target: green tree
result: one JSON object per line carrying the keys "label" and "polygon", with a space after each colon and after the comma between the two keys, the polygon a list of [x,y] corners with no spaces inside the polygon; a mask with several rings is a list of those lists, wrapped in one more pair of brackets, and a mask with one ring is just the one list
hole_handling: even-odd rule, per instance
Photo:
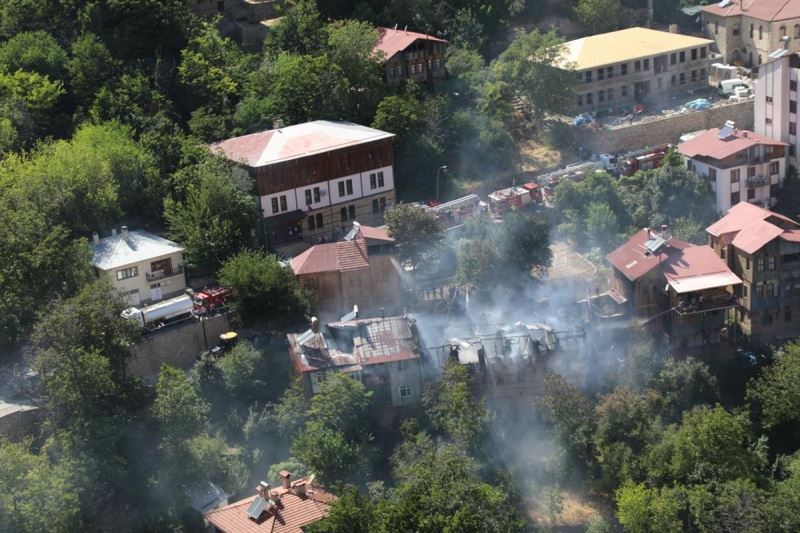
{"label": "green tree", "polygon": [[591,454],[591,446],[593,427],[593,419],[589,402],[583,393],[559,374],[548,371],[544,374],[542,394],[537,403],[544,415],[553,425],[566,444],[568,451],[577,457],[589,461]]}
{"label": "green tree", "polygon": [[682,493],[680,488],[649,489],[643,484],[635,484],[629,481],[616,491],[617,518],[626,530],[632,533],[657,533],[686,530],[681,519],[682,503],[681,499]]}
{"label": "green tree", "polygon": [[316,0],[291,0],[287,4],[288,8],[282,16],[279,22],[270,28],[264,43],[265,51],[276,54],[282,51],[286,51],[298,54],[316,54],[322,50],[325,42],[325,28],[318,9]]}
{"label": "green tree", "polygon": [[302,380],[299,378],[295,378],[286,390],[278,403],[274,406],[271,417],[277,427],[279,432],[285,437],[291,437],[305,424],[306,418],[307,404],[304,393]]}
{"label": "green tree", "polygon": [[424,398],[424,404],[434,426],[440,431],[448,435],[453,442],[467,450],[477,448],[480,444],[492,416],[482,401],[477,403],[471,395],[471,386],[472,380],[466,367],[455,362],[448,362],[445,367],[440,381],[434,385],[426,394]]}
{"label": "green tree", "polygon": [[5,100],[22,107],[33,124],[34,131],[40,135],[57,131],[59,126],[58,108],[61,104],[66,92],[61,81],[50,80],[47,76],[34,72],[18,70],[12,73],[6,73],[0,74],[0,101]]}
{"label": "green tree", "polygon": [[590,243],[604,251],[610,251],[617,243],[618,220],[616,216],[607,204],[599,203],[591,203],[587,209],[586,228],[587,236]]}
{"label": "green tree", "polygon": [[65,66],[68,60],[67,54],[52,35],[44,31],[18,33],[0,45],[0,71],[7,73],[13,73],[19,70],[37,73],[47,77],[51,80],[64,80],[66,73]]}
{"label": "green tree", "polygon": [[708,367],[702,362],[690,357],[683,360],[669,359],[657,377],[651,382],[651,387],[658,392],[656,399],[659,411],[667,421],[678,421],[682,413],[697,405],[703,404],[712,405],[719,399],[717,379],[709,371]]}
{"label": "green tree", "polygon": [[365,433],[369,416],[369,410],[373,393],[367,389],[360,381],[346,374],[333,372],[327,375],[318,393],[313,396],[307,414],[310,421],[318,422],[342,434],[349,440],[363,441],[367,437]]}
{"label": "green tree", "polygon": [[186,187],[186,199],[180,202],[168,197],[164,203],[164,216],[168,224],[170,236],[184,247],[186,262],[192,267],[207,273],[215,272],[223,262],[242,249],[255,241],[256,221],[258,217],[254,200],[250,193],[250,179],[241,171],[220,158],[208,156],[192,169],[193,181]]}
{"label": "green tree", "polygon": [[322,421],[309,421],[295,437],[292,444],[292,455],[296,457],[304,464],[324,483],[329,484],[348,481],[356,481],[363,472],[363,457],[360,446],[356,443],[348,441],[342,433],[327,426]]}
{"label": "green tree", "polygon": [[513,94],[523,97],[531,107],[535,120],[541,120],[547,113],[562,113],[569,112],[574,104],[574,93],[577,82],[574,72],[570,71],[567,64],[564,69],[554,66],[564,59],[563,41],[555,32],[541,33],[536,29],[530,32],[518,31],[513,40],[505,51],[501,53],[491,66],[492,71],[497,79],[506,83]]}
{"label": "green tree", "polygon": [[30,449],[30,443],[14,444],[0,439],[0,520],[5,530],[29,533],[41,531],[68,532],[82,529],[80,509],[80,491],[73,473],[66,462],[61,464],[51,464],[45,455],[34,454]]}
{"label": "green tree", "polygon": [[620,0],[579,0],[574,9],[578,20],[585,30],[590,34],[596,34],[609,32],[620,28],[622,20],[622,5]]}
{"label": "green tree", "polygon": [[499,253],[502,264],[513,269],[517,272],[527,274],[534,272],[538,275],[543,273],[551,264],[552,256],[549,244],[549,229],[547,224],[515,210],[505,218],[503,226],[505,234],[499,241],[502,245]]}
{"label": "green tree", "polygon": [[321,521],[311,525],[306,529],[310,533],[371,533],[374,529],[374,504],[367,498],[360,494],[355,487],[346,487],[333,504],[327,517]]}
{"label": "green tree", "polygon": [[86,108],[91,104],[97,91],[115,77],[121,69],[121,62],[114,58],[108,49],[95,34],[82,34],[71,45],[71,57],[66,65],[69,75],[71,93],[80,105]]}
{"label": "green tree", "polygon": [[259,252],[243,251],[224,262],[219,271],[219,279],[221,284],[232,289],[236,299],[239,313],[243,320],[250,322],[259,319],[270,320],[285,324],[298,323],[310,311],[310,302],[308,294],[302,289],[290,269],[281,265],[276,257]]}
{"label": "green tree", "polygon": [[748,384],[748,398],[759,407],[761,422],[765,428],[770,429],[785,423],[795,423],[800,421],[800,342],[790,342],[778,351],[772,365],[764,369],[760,375]]}
{"label": "green tree", "polygon": [[209,407],[199,396],[182,371],[165,364],[160,370],[156,387],[156,395],[153,405],[153,416],[160,426],[165,438],[173,444],[187,439],[201,432],[206,424]]}
{"label": "green tree", "polygon": [[417,266],[423,263],[426,256],[430,254],[441,240],[443,231],[440,225],[433,215],[415,205],[401,203],[385,214],[385,220],[388,227],[389,234],[395,241],[398,247],[400,260]]}
{"label": "green tree", "polygon": [[249,403],[263,397],[266,389],[266,381],[268,377],[267,363],[263,354],[250,343],[245,341],[240,343],[218,361],[218,365],[226,388],[231,398],[245,400]]}
{"label": "green tree", "polygon": [[454,279],[459,285],[473,288],[479,291],[490,291],[500,279],[496,266],[500,261],[494,243],[488,241],[476,239],[476,240],[463,239],[457,242],[457,256],[458,264]]}

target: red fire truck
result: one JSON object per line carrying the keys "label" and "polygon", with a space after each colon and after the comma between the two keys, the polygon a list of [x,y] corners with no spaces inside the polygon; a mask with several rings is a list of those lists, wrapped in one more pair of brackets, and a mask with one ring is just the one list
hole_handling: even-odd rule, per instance
{"label": "red fire truck", "polygon": [[231,289],[224,287],[218,287],[210,289],[207,288],[194,293],[193,302],[193,311],[196,316],[207,314],[226,304],[232,294]]}

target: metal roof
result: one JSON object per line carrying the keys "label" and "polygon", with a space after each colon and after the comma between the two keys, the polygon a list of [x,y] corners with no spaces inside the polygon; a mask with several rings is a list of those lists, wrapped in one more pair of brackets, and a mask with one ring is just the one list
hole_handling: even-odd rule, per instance
{"label": "metal roof", "polygon": [[743,281],[736,276],[709,246],[692,246],[684,249],[679,253],[671,255],[665,262],[663,266],[663,271],[669,285],[678,293],[684,293],[715,288],[725,287],[739,284]]}
{"label": "metal roof", "polygon": [[774,21],[800,18],[800,1],[796,0],[737,0],[730,2],[720,2],[709,5],[703,7],[702,12],[726,17],[743,15],[754,19],[766,21]]}
{"label": "metal roof", "polygon": [[403,51],[416,41],[421,40],[429,41],[447,44],[448,41],[431,35],[383,27],[378,27],[379,38],[373,50],[382,52],[387,60],[399,52]]}
{"label": "metal roof", "polygon": [[739,130],[731,128],[728,135],[723,136],[724,131],[714,127],[686,141],[678,144],[677,149],[680,154],[689,158],[702,157],[707,157],[712,159],[721,160],[754,146],[763,145],[786,146],[786,143],[771,139],[746,130]]}
{"label": "metal roof", "polygon": [[122,231],[115,236],[103,237],[99,243],[89,242],[93,252],[92,265],[103,270],[123,267],[177,253],[183,252],[183,248],[174,242],[143,230],[130,230],[125,237]]}

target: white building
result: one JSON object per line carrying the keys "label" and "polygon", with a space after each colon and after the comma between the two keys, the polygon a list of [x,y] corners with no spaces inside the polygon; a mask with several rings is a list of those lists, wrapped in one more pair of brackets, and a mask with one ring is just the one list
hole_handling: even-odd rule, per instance
{"label": "white building", "polygon": [[750,131],[735,129],[733,122],[728,122],[722,130],[714,128],[678,145],[678,152],[682,155],[687,168],[710,180],[715,195],[717,212],[723,213],[742,200],[765,207],[770,207],[776,203],[778,190],[786,173],[787,162],[785,144]]}
{"label": "white building", "polygon": [[143,230],[129,231],[126,226],[122,226],[121,231],[112,230],[112,235],[101,239],[95,232],[91,245],[93,253],[92,263],[98,277],[107,276],[112,286],[128,296],[128,302],[134,306],[155,302],[185,292],[186,284],[183,267],[183,248],[173,242]]}
{"label": "white building", "polygon": [[754,131],[759,134],[774,139],[782,141],[788,144],[788,159],[790,164],[797,165],[798,142],[797,127],[797,102],[798,98],[797,85],[800,78],[800,59],[797,55],[782,51],[777,51],[770,62],[761,65],[755,89],[755,108]]}

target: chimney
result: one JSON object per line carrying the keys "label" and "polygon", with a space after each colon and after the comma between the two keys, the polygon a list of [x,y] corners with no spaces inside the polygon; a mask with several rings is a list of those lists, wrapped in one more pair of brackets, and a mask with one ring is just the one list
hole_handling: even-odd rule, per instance
{"label": "chimney", "polygon": [[356,320],[358,317],[359,312],[358,305],[354,305],[353,308],[353,312],[355,315]]}
{"label": "chimney", "polygon": [[100,243],[99,233],[95,232],[92,235],[92,239],[94,244],[97,245]]}
{"label": "chimney", "polygon": [[269,484],[262,480],[256,488],[258,495],[265,499],[269,499],[269,491],[270,487]]}
{"label": "chimney", "polygon": [[319,321],[317,317],[312,317],[311,320],[311,329],[314,334],[319,333]]}
{"label": "chimney", "polygon": [[121,234],[123,239],[127,239],[129,236],[128,227],[126,226],[121,226]]}
{"label": "chimney", "polygon": [[281,129],[285,127],[283,119],[280,117],[275,117],[273,120],[273,129]]}
{"label": "chimney", "polygon": [[281,479],[281,484],[284,489],[290,489],[291,485],[291,474],[290,472],[286,470],[281,470],[283,471],[280,471],[279,475]]}
{"label": "chimney", "polygon": [[381,319],[385,319],[385,308],[381,307],[380,310],[380,315]]}
{"label": "chimney", "polygon": [[297,496],[304,497],[306,496],[307,486],[310,483],[306,479],[302,479],[293,483],[294,492]]}

